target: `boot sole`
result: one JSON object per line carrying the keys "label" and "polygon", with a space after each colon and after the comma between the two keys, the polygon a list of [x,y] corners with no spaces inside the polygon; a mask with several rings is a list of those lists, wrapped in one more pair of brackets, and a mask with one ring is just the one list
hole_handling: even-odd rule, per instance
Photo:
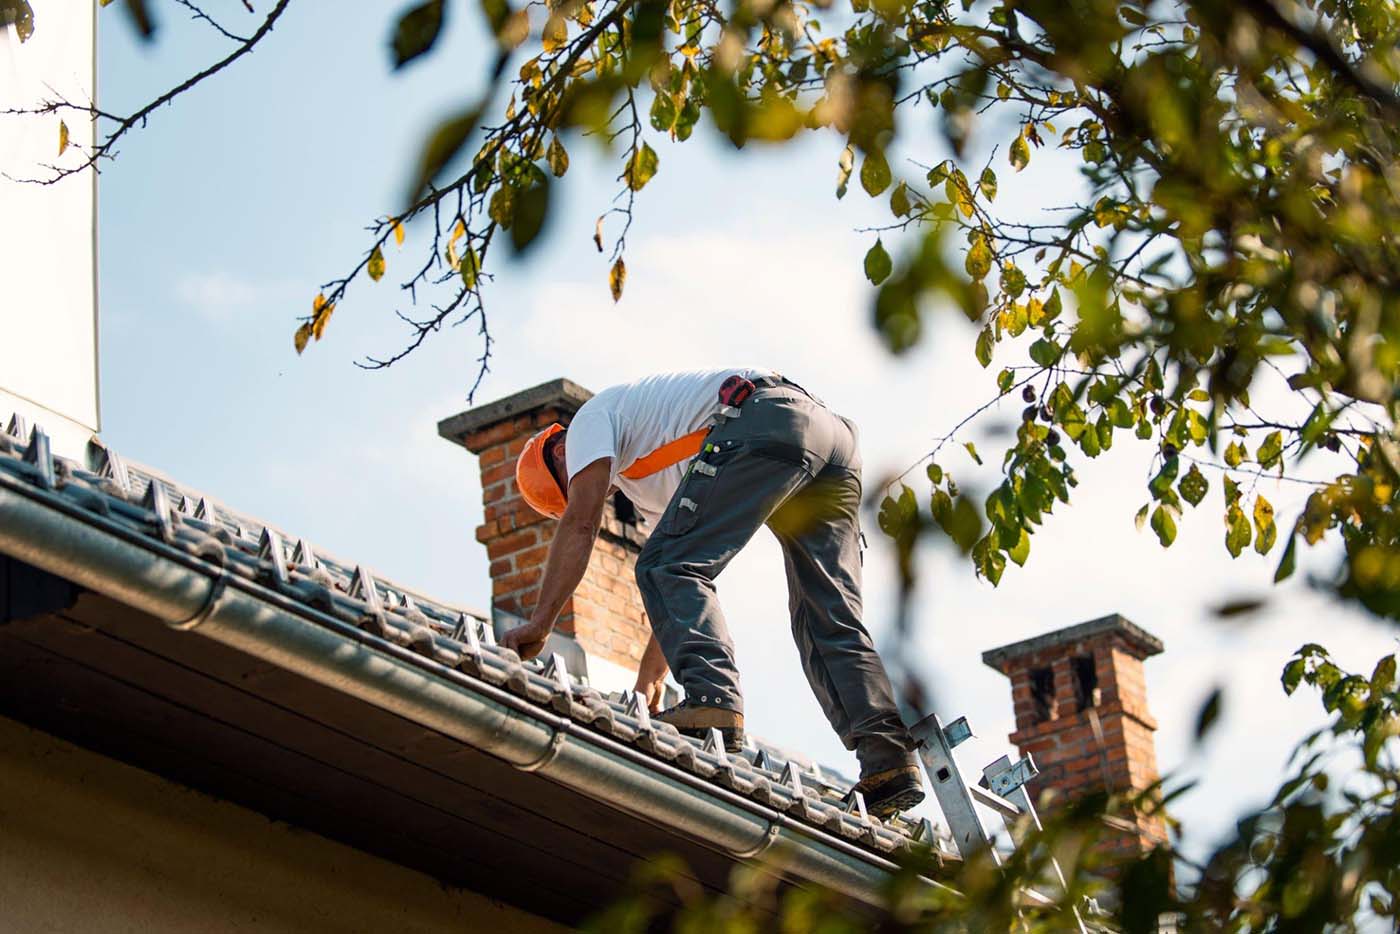
{"label": "boot sole", "polygon": [[915,787],[893,793],[890,797],[883,799],[876,805],[866,802],[868,812],[882,820],[892,817],[895,813],[909,810],[921,803],[925,797],[925,793],[921,788]]}

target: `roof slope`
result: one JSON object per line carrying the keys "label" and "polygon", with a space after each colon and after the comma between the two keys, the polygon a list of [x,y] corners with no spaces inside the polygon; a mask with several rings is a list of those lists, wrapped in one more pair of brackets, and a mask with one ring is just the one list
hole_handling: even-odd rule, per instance
{"label": "roof slope", "polygon": [[[491,625],[480,616],[434,600],[316,551],[311,545],[134,466],[109,451],[97,449],[90,465],[51,456],[45,436],[15,420],[0,435],[0,527],[0,550],[31,563],[49,544],[5,509],[22,507],[29,518],[49,516],[97,534],[91,546],[132,548],[170,560],[213,581],[187,618],[165,619],[178,627],[197,627],[235,597],[313,629],[333,657],[342,643],[364,648],[443,695],[442,704],[463,703],[478,696],[555,726],[546,757],[516,767],[568,784],[576,778],[566,770],[546,768],[567,742],[600,749],[646,781],[678,784],[715,807],[768,820],[768,843],[782,835],[811,838],[846,859],[888,869],[885,857],[919,839],[938,842],[928,821],[883,822],[866,816],[845,779],[762,744],[740,755],[727,755],[714,739],[704,744],[682,736],[669,725],[649,721],[644,707],[621,695],[607,696],[571,678],[558,658],[524,663],[512,652],[494,645]],[[50,547],[52,572],[134,604],[190,605],[189,585],[165,574],[169,594],[131,594],[99,578],[105,575]],[[362,697],[380,697],[384,679],[335,673],[333,682]],[[706,827],[679,812],[670,820],[673,833],[692,839],[707,837]],[[610,801],[649,814],[650,822],[666,828],[669,819],[649,802]],[[261,636],[241,634],[229,642],[256,654]],[[504,755],[489,745],[493,736],[481,733],[484,751]]]}

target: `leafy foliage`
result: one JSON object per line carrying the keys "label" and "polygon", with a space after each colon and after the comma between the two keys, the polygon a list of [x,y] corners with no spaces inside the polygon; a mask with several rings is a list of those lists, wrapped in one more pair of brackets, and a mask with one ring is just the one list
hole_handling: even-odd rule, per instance
{"label": "leafy foliage", "polygon": [[[984,855],[946,867],[929,851],[907,853],[885,894],[884,915],[877,917],[824,889],[777,889],[772,867],[746,865],[735,871],[730,892],[708,898],[677,861],[666,856],[641,865],[633,893],[595,917],[590,930],[632,932],[656,930],[742,932],[777,929],[797,934],[872,930],[919,932],[1007,931],[1052,932],[1075,930],[1080,917],[1094,930],[1132,932],[1183,931],[1355,931],[1393,926],[1400,911],[1400,773],[1396,758],[1400,708],[1394,655],[1383,659],[1369,678],[1342,672],[1319,645],[1304,646],[1282,675],[1289,694],[1305,683],[1317,689],[1334,722],[1303,741],[1294,754],[1295,766],[1270,805],[1240,820],[1234,833],[1199,864],[1165,846],[1143,853],[1117,854],[1102,845],[1106,816],[1163,807],[1186,789],[1161,797],[1156,788],[1134,799],[1085,798],[1060,810],[999,866]],[[1339,757],[1353,757],[1361,763],[1341,790],[1333,789],[1324,766]],[[1198,740],[1217,721],[1221,695],[1217,690],[1202,708],[1197,724]],[[1064,888],[1055,883],[1048,857],[1054,853],[1066,876]],[[1028,887],[1050,897],[1050,904],[1036,906],[1021,895]]]}

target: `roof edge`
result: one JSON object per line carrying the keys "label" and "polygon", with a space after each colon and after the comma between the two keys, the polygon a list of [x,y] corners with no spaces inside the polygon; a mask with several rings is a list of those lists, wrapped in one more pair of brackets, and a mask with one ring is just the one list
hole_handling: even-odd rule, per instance
{"label": "roof edge", "polygon": [[466,435],[488,428],[510,419],[542,408],[553,407],[572,414],[593,396],[592,392],[569,379],[561,377],[444,418],[438,422],[438,435],[450,441],[465,446],[464,440]]}
{"label": "roof edge", "polygon": [[1005,674],[1010,663],[1017,659],[1034,653],[1065,646],[1088,639],[1117,635],[1123,638],[1140,659],[1162,653],[1165,645],[1159,638],[1117,613],[1105,616],[984,651],[981,658],[986,665]]}

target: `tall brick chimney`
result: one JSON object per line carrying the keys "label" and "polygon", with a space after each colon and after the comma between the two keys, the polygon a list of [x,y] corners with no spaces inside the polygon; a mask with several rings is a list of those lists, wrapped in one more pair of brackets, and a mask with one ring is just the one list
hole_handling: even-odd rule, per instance
{"label": "tall brick chimney", "polygon": [[[1159,780],[1153,735],[1157,725],[1148,710],[1142,660],[1163,651],[1162,641],[1121,616],[1114,614],[984,652],[982,661],[1011,679],[1016,728],[1009,738],[1023,754],[1032,755],[1041,771],[1029,790],[1049,810],[1093,792],[1129,792],[1146,790]],[[1138,854],[1167,841],[1163,819],[1138,812],[1114,821],[1102,847],[1111,853]]]}
{"label": "tall brick chimney", "polygon": [[[527,616],[538,600],[543,567],[557,523],[534,512],[519,495],[514,480],[514,465],[528,437],[555,421],[566,424],[592,393],[567,379],[557,379],[441,420],[438,434],[478,455],[485,517],[475,537],[486,547],[492,584],[492,615]],[[651,631],[634,578],[635,561],[645,539],[626,500],[616,496],[607,506],[599,539],[582,583],[561,612],[555,634],[574,640],[587,653],[589,675],[603,689],[629,688]]]}

